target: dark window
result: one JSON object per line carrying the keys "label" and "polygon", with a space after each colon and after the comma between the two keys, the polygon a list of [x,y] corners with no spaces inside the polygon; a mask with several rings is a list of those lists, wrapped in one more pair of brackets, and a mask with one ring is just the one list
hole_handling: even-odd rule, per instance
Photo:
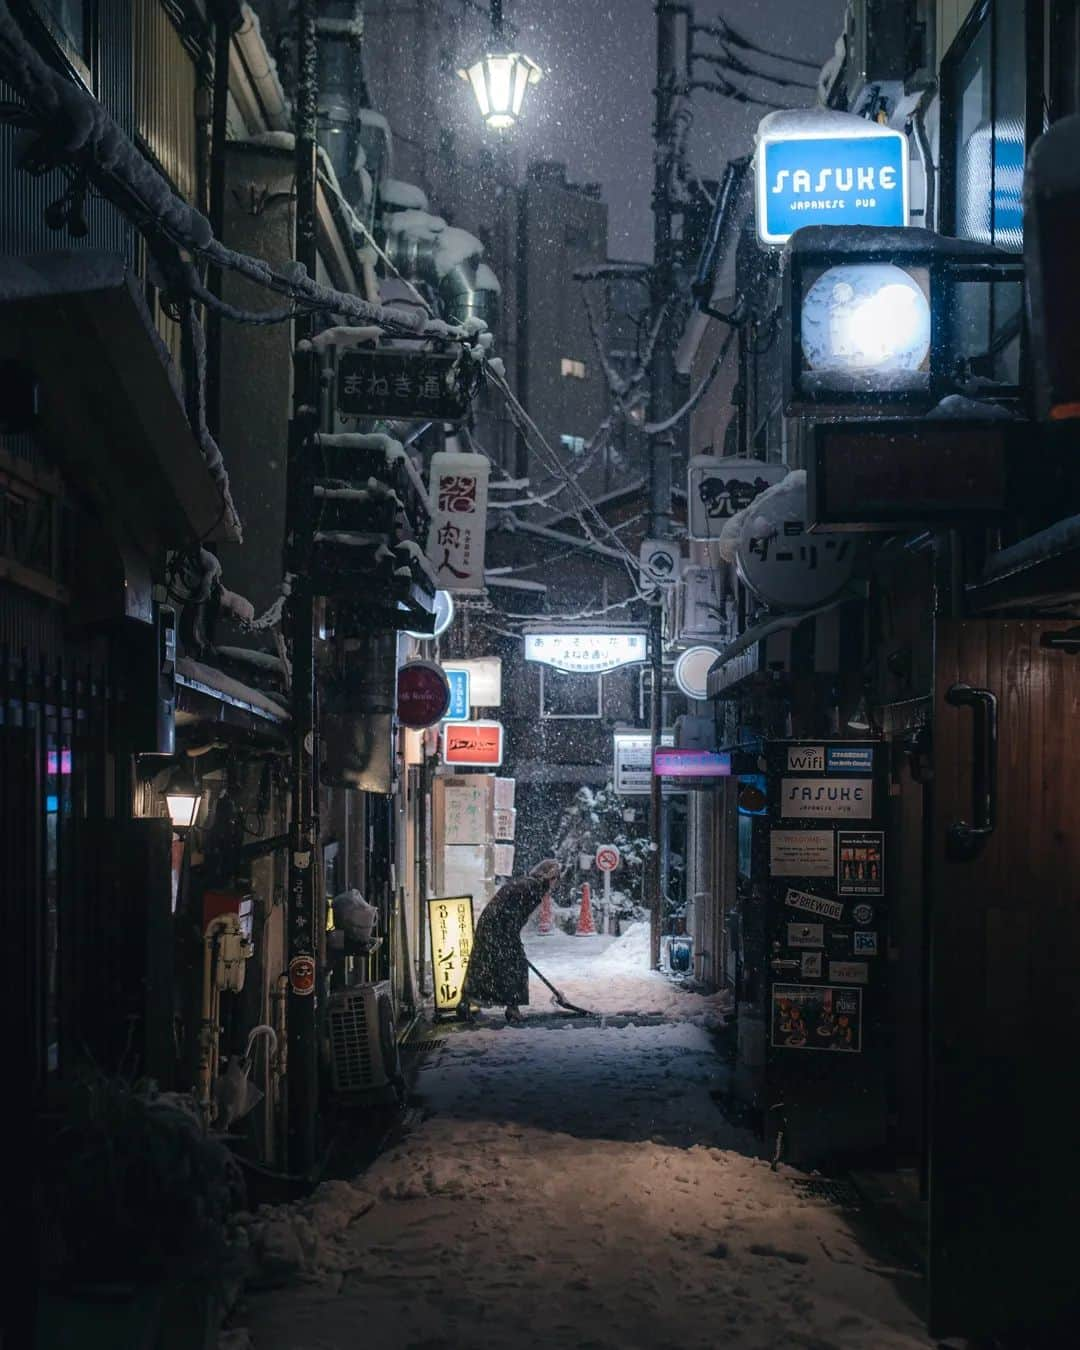
{"label": "dark window", "polygon": [[602,715],[602,676],[587,674],[565,674],[548,667],[540,666],[540,688],[541,718],[562,718],[595,719]]}
{"label": "dark window", "polygon": [[[1023,249],[1023,170],[1028,140],[1027,38],[1023,0],[980,0],[944,58],[941,69],[942,232],[1017,253]],[[959,361],[969,375],[1013,386],[1020,382],[1022,295],[1018,285],[958,285],[952,318]]]}
{"label": "dark window", "polygon": [[91,48],[92,22],[96,0],[31,0],[32,7],[52,37],[63,53],[84,78],[88,78]]}
{"label": "dark window", "polygon": [[943,222],[944,232],[1016,252],[1022,251],[1022,187],[1026,140],[1026,36],[1023,0],[981,0],[946,55],[941,68],[942,126]]}

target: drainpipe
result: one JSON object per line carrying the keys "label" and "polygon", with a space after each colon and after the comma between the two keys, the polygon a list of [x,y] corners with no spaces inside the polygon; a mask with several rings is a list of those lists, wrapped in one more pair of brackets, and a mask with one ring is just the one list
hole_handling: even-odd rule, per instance
{"label": "drainpipe", "polygon": [[363,17],[360,0],[321,0],[316,26],[317,36],[319,80],[318,103],[318,141],[330,159],[344,195],[349,202],[357,202],[363,195],[355,167],[359,138],[358,111],[367,102],[361,60]]}

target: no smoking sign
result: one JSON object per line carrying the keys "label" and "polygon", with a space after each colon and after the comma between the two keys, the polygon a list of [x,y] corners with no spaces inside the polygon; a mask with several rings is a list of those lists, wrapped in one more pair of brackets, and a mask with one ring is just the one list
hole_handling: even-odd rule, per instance
{"label": "no smoking sign", "polygon": [[597,850],[595,859],[597,868],[603,872],[612,872],[618,867],[620,860],[619,850],[614,846],[600,846]]}

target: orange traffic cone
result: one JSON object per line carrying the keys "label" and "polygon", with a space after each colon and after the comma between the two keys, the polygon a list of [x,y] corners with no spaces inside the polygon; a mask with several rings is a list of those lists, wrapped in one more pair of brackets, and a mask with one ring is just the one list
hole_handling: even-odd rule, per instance
{"label": "orange traffic cone", "polygon": [[550,935],[553,931],[553,903],[550,889],[544,893],[541,904],[538,925],[538,935]]}
{"label": "orange traffic cone", "polygon": [[589,883],[583,883],[582,890],[581,907],[576,929],[576,936],[595,936],[596,932],[591,909]]}

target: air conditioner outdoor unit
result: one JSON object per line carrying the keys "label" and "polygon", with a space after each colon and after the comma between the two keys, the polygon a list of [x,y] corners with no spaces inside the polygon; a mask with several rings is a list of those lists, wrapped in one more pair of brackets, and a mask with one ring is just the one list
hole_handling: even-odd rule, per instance
{"label": "air conditioner outdoor unit", "polygon": [[401,1079],[400,1058],[394,1024],[393,1000],[389,980],[377,983],[357,985],[332,994],[328,1009],[328,1023],[332,1089],[339,1094],[360,1094],[379,1091],[395,1086]]}

